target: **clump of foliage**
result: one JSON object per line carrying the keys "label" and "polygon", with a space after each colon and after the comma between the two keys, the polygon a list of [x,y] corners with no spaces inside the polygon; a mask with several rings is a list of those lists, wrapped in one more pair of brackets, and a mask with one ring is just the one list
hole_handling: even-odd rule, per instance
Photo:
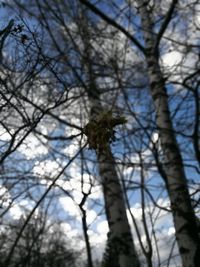
{"label": "clump of foliage", "polygon": [[97,150],[105,150],[107,149],[109,144],[115,141],[115,134],[114,127],[118,125],[124,124],[127,122],[126,118],[122,116],[114,117],[113,116],[112,111],[104,111],[94,118],[89,121],[86,125],[83,130],[84,134],[87,136],[88,140],[89,148]]}

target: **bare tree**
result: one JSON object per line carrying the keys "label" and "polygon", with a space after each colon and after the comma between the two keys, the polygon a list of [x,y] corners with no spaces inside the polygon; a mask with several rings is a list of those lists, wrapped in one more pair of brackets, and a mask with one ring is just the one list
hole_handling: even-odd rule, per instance
{"label": "bare tree", "polygon": [[[71,248],[70,241],[63,238],[63,234],[61,229],[57,223],[50,225],[47,221],[47,214],[43,214],[40,212],[30,220],[26,228],[21,237],[20,241],[17,246],[9,266],[21,266],[19,267],[34,266],[46,267],[55,266],[76,266],[76,262],[78,260],[76,252]],[[1,265],[6,267],[6,257],[8,253],[13,241],[18,234],[26,218],[23,215],[19,220],[15,220],[9,225],[4,228],[6,229],[1,229],[1,236],[6,236],[0,250],[1,258]]]}
{"label": "bare tree", "polygon": [[165,79],[162,73],[159,61],[159,57],[160,53],[159,49],[162,38],[173,17],[178,1],[174,1],[173,0],[163,18],[158,31],[155,31],[155,27],[156,22],[153,16],[153,6],[151,7],[149,1],[135,1],[136,10],[140,16],[143,36],[145,44],[145,48],[140,44],[135,37],[132,37],[130,33],[123,27],[108,16],[96,6],[85,0],[79,0],[81,2],[97,15],[111,25],[124,33],[145,56],[147,64],[150,88],[153,101],[154,101],[156,116],[156,122],[159,133],[162,148],[164,155],[164,161],[163,163],[166,175],[166,185],[171,203],[171,205],[176,231],[176,236],[180,252],[184,266],[198,266],[200,262],[199,252],[200,248],[199,242],[198,229],[194,212],[191,202],[182,157],[178,146],[172,121],[170,114],[168,100],[168,94],[165,85]]}
{"label": "bare tree", "polygon": [[[197,175],[199,175],[199,92],[199,62],[194,60],[187,62],[187,57],[198,58],[198,46],[194,36],[199,30],[198,26],[191,23],[191,14],[195,15],[197,3],[188,3],[186,11],[183,4],[176,1],[169,2],[147,1],[98,1],[94,4],[87,0],[73,1],[27,1],[23,5],[16,0],[10,5],[19,15],[21,22],[13,27],[14,32],[6,37],[7,43],[10,35],[18,43],[13,54],[18,56],[20,64],[16,64],[15,57],[3,56],[8,68],[1,69],[3,80],[2,105],[4,109],[2,127],[5,133],[2,137],[1,175],[3,190],[2,206],[6,207],[1,216],[6,215],[19,198],[35,199],[35,206],[30,213],[29,220],[37,208],[49,196],[56,200],[64,193],[67,197],[72,192],[66,184],[80,175],[80,192],[83,198],[77,202],[82,212],[82,220],[88,256],[88,265],[93,265],[87,220],[87,208],[95,183],[101,184],[104,194],[105,210],[109,226],[107,247],[103,265],[140,266],[126,213],[127,206],[133,222],[134,242],[140,246],[140,262],[148,265],[169,266],[173,260],[179,260],[173,233],[169,243],[169,259],[160,252],[161,236],[156,226],[162,213],[173,214],[177,242],[184,266],[199,266],[199,251],[198,220],[193,212],[199,208]],[[182,54],[181,60],[169,67],[164,64],[171,49],[175,50],[170,57]],[[30,152],[29,140],[34,140],[38,147],[44,150],[41,154]],[[89,190],[84,191],[85,181],[84,172],[92,174],[96,178],[89,181]],[[140,203],[141,216],[137,217],[132,210],[135,202]],[[70,163],[76,164],[76,173],[70,174]],[[89,171],[81,167],[84,161],[90,165]],[[191,33],[191,43],[184,39],[184,35]],[[188,17],[188,23],[181,25],[184,16]],[[26,228],[27,223],[22,226],[20,236]],[[171,205],[167,204],[167,192]],[[7,206],[6,198],[12,201]],[[15,63],[13,68],[10,59]]]}

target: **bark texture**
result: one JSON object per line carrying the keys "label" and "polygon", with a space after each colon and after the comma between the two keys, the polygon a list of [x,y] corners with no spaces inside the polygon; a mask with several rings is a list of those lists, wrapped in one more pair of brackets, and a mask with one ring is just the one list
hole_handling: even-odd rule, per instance
{"label": "bark texture", "polygon": [[[105,266],[134,267],[138,267],[140,266],[139,262],[134,246],[129,224],[127,219],[126,208],[124,198],[118,176],[115,167],[115,161],[109,148],[107,151],[102,152],[98,152],[99,169],[102,182],[105,204],[107,218],[109,226],[108,247],[108,259],[109,263],[106,264],[107,258],[104,259],[105,263]],[[116,262],[109,262],[115,258]]]}
{"label": "bark texture", "polygon": [[147,5],[148,1],[138,1],[141,18],[146,48],[146,57],[148,68],[149,79],[151,92],[155,107],[156,113],[156,121],[159,132],[163,153],[165,158],[164,161],[164,166],[166,173],[166,184],[171,204],[171,206],[176,232],[176,237],[180,253],[184,267],[200,267],[200,242],[198,234],[198,229],[193,208],[192,209],[191,201],[188,189],[188,186],[181,155],[174,131],[170,114],[168,103],[168,97],[162,72],[161,72],[159,64],[159,57],[158,53],[156,35],[153,33],[151,16],[147,9]]}
{"label": "bark texture", "polygon": [[[103,263],[103,267],[139,267],[140,265],[138,257],[134,245],[129,223],[126,212],[126,207],[124,198],[123,193],[120,182],[116,169],[116,164],[111,151],[109,143],[108,145],[107,143],[104,149],[96,149],[97,156],[99,169],[103,191],[107,221],[108,219],[109,230],[107,244],[107,250],[104,256]],[[90,86],[90,90],[88,92],[89,99],[91,106],[91,119],[95,119],[103,110],[100,100],[100,96],[93,79],[90,80],[93,81]]]}
{"label": "bark texture", "polygon": [[[120,182],[116,169],[116,164],[111,151],[109,142],[100,146],[97,144],[92,146],[96,153],[97,157],[100,177],[103,191],[106,214],[109,227],[109,230],[107,242],[107,249],[103,259],[102,267],[140,267],[139,261],[133,241],[132,235],[126,212],[126,206]],[[88,97],[90,108],[90,122],[96,118],[104,112],[101,101],[101,96],[96,80],[95,72],[92,67],[94,62],[91,57],[91,46],[90,42],[91,38],[87,23],[86,16],[82,15],[81,28],[85,59],[83,63],[83,67],[86,71],[87,75],[87,84],[85,87]]]}
{"label": "bark texture", "polygon": [[[97,149],[96,152],[98,160],[99,170],[103,191],[107,221],[108,219],[109,231],[107,245],[107,251],[103,260],[103,266],[106,267],[112,266],[119,267],[138,267],[140,266],[137,254],[135,249],[131,232],[126,212],[126,207],[124,198],[121,186],[117,172],[115,166],[115,161],[112,154],[109,144],[107,144],[104,149]],[[97,114],[98,115],[103,110],[99,99],[90,96],[91,110],[91,116],[93,120]]]}

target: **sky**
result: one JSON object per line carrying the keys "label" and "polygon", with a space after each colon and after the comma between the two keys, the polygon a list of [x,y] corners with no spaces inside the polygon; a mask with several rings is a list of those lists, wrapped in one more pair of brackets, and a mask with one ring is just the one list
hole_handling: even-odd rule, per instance
{"label": "sky", "polygon": [[[80,165],[75,161],[67,169],[65,174],[56,182],[57,188],[52,191],[58,192],[60,187],[70,192],[71,198],[63,193],[59,193],[56,197],[58,208],[58,216],[62,221],[61,226],[69,238],[77,243],[78,238],[80,249],[85,246],[84,242],[79,240],[82,233],[81,222],[81,214],[78,205],[81,202],[83,195],[81,191],[81,179],[85,180],[83,188],[84,192],[88,192],[92,180],[93,185],[92,190],[84,207],[87,211],[87,222],[90,226],[88,231],[93,249],[94,256],[101,257],[104,250],[105,242],[107,238],[108,226],[104,215],[102,215],[103,203],[103,198],[99,181],[97,175],[90,175],[87,173],[80,174]],[[18,150],[18,156],[31,163],[31,173],[39,178],[42,188],[40,193],[44,191],[45,187],[49,185],[52,180],[67,162],[62,160],[62,157],[49,157],[50,145],[45,138],[38,139],[35,135],[30,134],[24,141]],[[161,63],[164,73],[170,76],[170,81],[182,80],[180,63],[186,69],[191,70],[199,60],[196,54],[192,51],[186,55],[184,49],[180,46],[175,46],[168,38],[175,37],[182,42],[185,37],[181,31],[170,31],[166,33],[166,43],[162,52],[161,59]],[[153,222],[157,233],[159,251],[161,258],[161,262],[167,259],[170,252],[167,248],[170,247],[174,240],[174,229],[171,215],[165,211],[157,208],[150,202],[146,205],[147,222],[150,230]],[[19,219],[24,212],[24,208],[30,209],[34,206],[34,202],[28,201],[22,197],[13,202],[12,206],[9,211],[9,215],[15,220]],[[142,210],[138,193],[133,193],[131,207],[131,211],[139,225],[141,225],[142,215]],[[79,150],[76,139],[60,151],[69,159],[73,157]],[[12,197],[5,186],[1,184],[0,191],[0,195],[3,199],[2,207],[7,208]],[[169,202],[164,193],[159,196],[155,193],[156,201],[158,205],[165,207],[169,207]],[[188,22],[190,28],[197,25],[200,27],[200,8]],[[1,126],[0,128],[0,138],[1,142],[9,142],[11,137]],[[58,126],[54,125],[49,126],[44,124],[40,130],[45,134],[52,131]],[[155,185],[157,182],[157,178],[153,171],[147,174],[148,179]],[[190,36],[188,42],[198,43],[195,33]],[[153,132],[152,137],[153,142],[159,142],[159,137],[157,132]],[[151,153],[151,150],[144,150],[143,155],[145,161]],[[139,181],[139,170],[134,171],[134,182]],[[145,242],[144,228],[140,227],[141,240]],[[134,228],[132,227],[135,242],[139,251],[139,246]],[[138,155],[132,155],[132,161],[138,163]],[[131,169],[125,169],[125,175],[131,175]],[[127,209],[128,219],[133,226],[131,217]],[[76,134],[78,130],[74,129],[70,134]],[[57,131],[57,134],[63,133],[63,129]],[[170,267],[176,266],[172,260]],[[94,206],[96,202],[100,203],[99,207]],[[74,119],[73,123],[78,124],[79,122]],[[150,221],[151,216],[156,222]],[[158,261],[155,255],[155,265]],[[177,250],[175,246],[174,251],[175,255]],[[155,243],[153,243],[155,251],[156,250]],[[38,197],[36,192],[34,198]],[[4,13],[0,13],[3,17]],[[174,89],[178,90],[178,86]],[[58,145],[55,142],[54,146]]]}
{"label": "sky", "polygon": [[[61,177],[56,184],[71,193],[71,197],[61,194],[56,199],[59,211],[59,215],[62,222],[61,227],[69,239],[74,241],[77,245],[76,239],[79,239],[78,248],[83,249],[85,245],[84,240],[80,241],[80,235],[82,235],[81,218],[81,213],[78,205],[81,201],[83,196],[81,192],[81,175],[78,170],[78,165],[74,162],[67,171],[73,179],[66,181],[66,177]],[[97,201],[103,204],[103,198],[100,185],[97,183],[93,187],[89,200],[85,203],[84,207],[87,212],[87,222],[89,226],[89,231],[90,241],[93,248],[93,252],[94,258],[101,258],[102,254],[104,250],[107,237],[108,225],[104,216],[98,214],[98,210],[95,206],[91,206],[92,202]],[[174,242],[174,229],[172,219],[170,214],[157,208],[151,203],[147,203],[146,211],[148,226],[150,230],[152,222],[148,218],[149,214],[155,221],[155,229],[158,235],[158,240],[159,252],[162,260],[167,259],[170,252],[166,248],[166,244]],[[51,181],[61,169],[60,164],[53,160],[46,159],[48,160],[36,161],[32,171],[37,176],[41,177],[40,183],[46,186],[51,183]],[[41,155],[45,156],[47,153],[47,149],[45,146],[39,145],[34,136],[29,136],[19,150],[21,154],[29,160],[34,159]],[[9,215],[15,220],[19,219],[24,213],[24,207],[30,209],[34,206],[34,202],[32,203],[26,200],[23,199],[15,201],[9,211]],[[142,215],[142,210],[139,198],[137,203],[133,202],[131,205],[131,211],[134,217],[139,226],[141,239],[145,243],[145,235],[144,230],[141,225]],[[85,173],[83,174],[84,184],[84,192],[88,192],[90,185],[90,179],[96,179]],[[2,185],[0,195],[3,195],[8,200],[3,203],[6,208],[11,197],[7,191]],[[168,199],[161,197],[157,199],[157,205],[164,207],[168,207],[169,205]],[[70,146],[66,152],[71,158],[77,151],[74,146]],[[133,226],[132,229],[136,246],[140,252],[137,236]],[[127,209],[127,213],[130,224],[133,225],[132,220],[129,212]],[[153,139],[156,141],[158,137],[157,137],[156,133]],[[48,183],[44,177],[48,177],[49,181]],[[138,160],[135,156],[134,163]],[[147,151],[143,156],[148,155]],[[69,221],[68,217],[72,218]],[[4,141],[6,138],[4,135]]]}

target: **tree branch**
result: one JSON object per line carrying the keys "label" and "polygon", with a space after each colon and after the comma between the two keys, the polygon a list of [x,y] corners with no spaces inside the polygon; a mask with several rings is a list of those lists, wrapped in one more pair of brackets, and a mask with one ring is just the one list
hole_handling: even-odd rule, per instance
{"label": "tree branch", "polygon": [[4,44],[5,41],[8,35],[9,35],[14,24],[14,20],[12,19],[11,19],[7,26],[2,30],[0,32],[1,41],[0,42],[0,63],[2,60],[2,52]]}
{"label": "tree branch", "polygon": [[155,51],[157,51],[159,45],[162,37],[168,26],[170,22],[175,9],[176,5],[178,2],[178,0],[173,0],[169,9],[166,15],[162,25],[161,26],[157,36],[157,38],[155,46]]}
{"label": "tree branch", "polygon": [[100,17],[109,24],[120,31],[134,43],[137,48],[144,54],[146,53],[145,49],[137,40],[137,39],[132,36],[126,29],[116,22],[111,18],[109,17],[94,5],[89,2],[90,1],[84,0],[79,0],[80,2],[81,3],[87,7],[94,13],[98,16]]}

